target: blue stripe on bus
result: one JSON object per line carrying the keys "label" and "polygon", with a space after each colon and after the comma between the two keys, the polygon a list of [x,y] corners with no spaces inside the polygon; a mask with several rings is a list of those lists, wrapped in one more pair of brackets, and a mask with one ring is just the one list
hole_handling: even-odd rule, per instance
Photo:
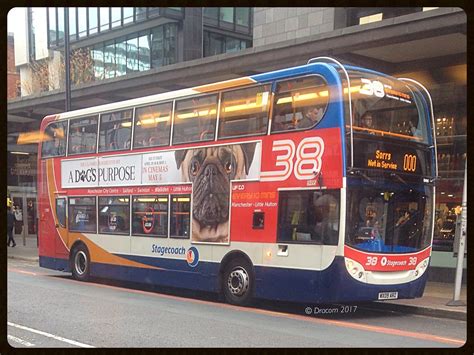
{"label": "blue stripe on bus", "polygon": [[398,79],[385,73],[383,73],[373,70],[365,68],[354,66],[348,65],[344,65],[345,69],[348,70],[358,71],[363,72],[374,75],[379,76],[392,80],[398,80]]}
{"label": "blue stripe on bus", "polygon": [[[398,292],[398,298],[413,298],[422,296],[427,277],[427,273],[414,281],[398,285],[371,285],[360,282],[352,278],[347,272],[343,257],[338,256],[327,270],[319,271],[258,266],[254,266],[256,282],[255,293],[256,298],[298,302],[327,303],[368,301],[377,300],[379,292]],[[220,264],[211,262],[200,262],[197,267],[190,272],[185,272],[183,263],[179,260],[156,258],[160,260],[154,264],[161,267],[167,266],[171,269],[163,270],[150,269],[95,263],[91,264],[91,276],[121,280],[125,282],[140,283],[204,291],[218,292],[218,281],[217,277]],[[40,266],[55,269],[59,266],[67,266],[67,260],[44,257],[40,257]],[[137,261],[143,261],[149,257],[134,256],[133,259]],[[170,267],[175,264],[175,268]]]}
{"label": "blue stripe on bus", "polygon": [[39,256],[39,266],[42,267],[54,270],[58,270],[67,272],[71,272],[69,261],[68,259],[55,258],[43,256]]}

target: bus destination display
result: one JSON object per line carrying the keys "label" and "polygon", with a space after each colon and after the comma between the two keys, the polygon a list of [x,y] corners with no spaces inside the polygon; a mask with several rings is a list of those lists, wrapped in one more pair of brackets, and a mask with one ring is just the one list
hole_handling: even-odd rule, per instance
{"label": "bus destination display", "polygon": [[370,143],[366,141],[360,141],[354,143],[354,165],[361,168],[378,169],[388,171],[408,173],[418,175],[430,175],[430,163],[427,157],[427,153],[420,149],[403,147],[396,145],[384,143]]}

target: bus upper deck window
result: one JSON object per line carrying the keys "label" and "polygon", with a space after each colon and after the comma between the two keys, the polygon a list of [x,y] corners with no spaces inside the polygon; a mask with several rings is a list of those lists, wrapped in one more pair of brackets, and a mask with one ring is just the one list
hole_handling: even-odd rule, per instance
{"label": "bus upper deck window", "polygon": [[174,118],[173,139],[173,144],[178,144],[192,142],[213,140],[215,136],[215,132],[217,113],[217,95],[210,95],[181,100],[176,102],[176,106]]}
{"label": "bus upper deck window", "polygon": [[297,129],[308,129],[318,124],[323,117],[327,107],[329,94],[327,85],[323,78],[319,76],[313,75],[279,82],[278,81],[275,95],[273,111],[272,132],[286,131]]}
{"label": "bus upper deck window", "polygon": [[95,153],[96,149],[97,137],[97,132],[98,116],[93,116],[72,120],[70,121],[69,134],[68,155],[87,153]]}
{"label": "bus upper deck window", "polygon": [[[352,111],[352,128],[355,133],[369,136],[381,136],[385,138],[403,140],[419,143],[427,143],[428,129],[423,103],[418,95],[402,82],[386,77],[366,73],[350,72]],[[350,129],[350,124],[346,121],[346,129]]]}
{"label": "bus upper deck window", "polygon": [[104,114],[101,115],[100,122],[99,152],[109,151],[130,149],[132,118],[132,110],[127,110]]}
{"label": "bus upper deck window", "polygon": [[134,148],[149,147],[168,145],[170,137],[171,117],[172,103],[167,103],[154,105],[138,108],[136,110],[136,115],[134,133]]}
{"label": "bus upper deck window", "polygon": [[270,105],[270,85],[264,85],[262,86],[252,87],[235,90],[223,93],[221,103],[219,129],[219,138],[227,138],[241,136],[260,134],[265,134],[267,131],[268,117],[268,113]]}
{"label": "bus upper deck window", "polygon": [[67,121],[63,121],[61,122],[54,122],[48,125],[45,130],[43,137],[42,148],[42,157],[49,157],[64,156],[66,149],[66,139],[67,125]]}

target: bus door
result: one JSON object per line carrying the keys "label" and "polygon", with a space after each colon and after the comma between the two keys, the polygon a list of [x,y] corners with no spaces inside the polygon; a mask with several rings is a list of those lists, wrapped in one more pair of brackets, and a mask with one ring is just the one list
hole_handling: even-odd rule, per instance
{"label": "bus door", "polygon": [[61,254],[68,255],[68,251],[66,246],[68,245],[68,239],[67,216],[67,197],[63,195],[56,195],[54,204],[55,216],[55,223],[56,235],[59,236],[55,238],[55,254]]}

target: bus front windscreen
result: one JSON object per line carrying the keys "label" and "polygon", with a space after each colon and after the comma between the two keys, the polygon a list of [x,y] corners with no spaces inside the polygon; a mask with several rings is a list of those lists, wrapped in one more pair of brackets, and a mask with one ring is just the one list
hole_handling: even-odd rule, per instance
{"label": "bus front windscreen", "polygon": [[432,201],[433,187],[421,184],[417,185],[381,184],[374,185],[361,180],[348,188],[347,207],[346,244],[360,250],[372,252],[391,253],[405,253],[418,251],[430,246],[432,226]]}
{"label": "bus front windscreen", "polygon": [[[395,139],[419,143],[428,143],[427,119],[426,110],[419,96],[414,93],[401,81],[369,73],[356,71],[350,71],[350,88],[352,104],[352,127],[354,134],[389,137]],[[350,129],[350,122],[346,127]]]}

